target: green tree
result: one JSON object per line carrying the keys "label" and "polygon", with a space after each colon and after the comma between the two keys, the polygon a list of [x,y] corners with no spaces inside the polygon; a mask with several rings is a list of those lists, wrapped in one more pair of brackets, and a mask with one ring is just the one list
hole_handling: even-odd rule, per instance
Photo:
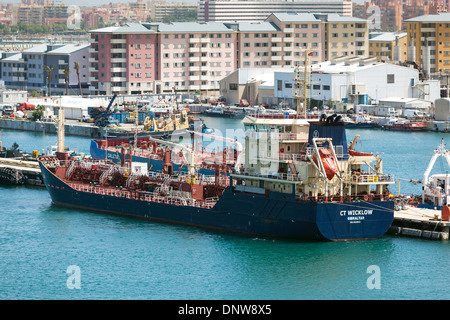
{"label": "green tree", "polygon": [[48,92],[48,96],[51,96],[50,91],[51,84],[50,84],[53,79],[52,75],[52,71],[55,70],[55,66],[54,65],[50,66],[44,65],[44,70],[47,74],[47,78]]}
{"label": "green tree", "polygon": [[82,96],[82,88],[80,78],[80,67],[78,62],[74,62],[74,69],[76,70],[78,81],[80,92],[80,96]]}
{"label": "green tree", "polygon": [[64,74],[66,89],[66,95],[68,95],[68,91],[69,81],[70,70],[69,66],[66,66],[64,70]]}
{"label": "green tree", "polygon": [[35,121],[39,120],[43,117],[44,113],[45,107],[41,105],[37,105],[32,114],[33,120]]}

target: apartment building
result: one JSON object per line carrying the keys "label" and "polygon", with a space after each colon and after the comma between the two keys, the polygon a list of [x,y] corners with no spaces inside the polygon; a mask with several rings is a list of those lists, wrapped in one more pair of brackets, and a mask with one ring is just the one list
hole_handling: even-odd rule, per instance
{"label": "apartment building", "polygon": [[156,32],[148,28],[141,24],[130,24],[120,27],[111,27],[103,28],[91,31],[91,45],[89,50],[90,54],[90,69],[91,73],[90,80],[91,85],[89,89],[91,93],[109,95],[116,93],[121,94],[139,94],[149,92],[157,92],[154,83],[158,76],[157,56],[159,52],[157,48],[158,44]]}
{"label": "apartment building", "polygon": [[[113,93],[130,94],[156,93],[178,91],[219,91],[219,80],[239,68],[248,67],[292,67],[303,63],[305,50],[310,48],[312,56],[309,60],[314,64],[327,60],[330,52],[335,56],[368,56],[368,36],[367,21],[358,18],[344,17],[335,14],[287,13],[273,13],[265,21],[256,23],[242,22],[222,23],[218,22],[198,23],[194,22],[127,24],[121,27],[109,27],[91,31],[91,92],[109,95]],[[348,42],[346,47],[330,46],[334,36],[337,43],[341,38]]]}
{"label": "apartment building", "polygon": [[369,34],[369,57],[376,57],[378,61],[407,61],[407,32],[400,33],[390,32],[378,32]]}
{"label": "apartment building", "polygon": [[[66,89],[64,70],[67,66],[70,69],[69,88],[78,88],[78,78],[74,66],[76,61],[80,66],[80,79],[82,86],[87,90],[89,78],[89,45],[69,44],[42,44],[20,52],[3,54],[0,59],[1,71],[0,80],[4,80],[6,88],[13,89],[27,90],[28,92],[35,91],[46,94],[50,85],[52,94],[58,94],[65,95]],[[52,74],[52,79],[49,84],[45,66],[49,66],[53,69]],[[76,89],[76,95],[80,91]]]}
{"label": "apartment building", "polygon": [[331,14],[326,17],[327,45],[326,58],[327,60],[341,56],[368,56],[368,45],[369,39],[368,24],[367,20],[351,17],[346,17],[335,14]]}
{"label": "apartment building", "polygon": [[159,58],[161,70],[159,80],[162,82],[162,91],[175,90],[219,90],[219,80],[237,68],[235,56],[237,41],[236,31],[222,23],[206,23],[202,24],[190,22],[183,22],[172,24],[162,24],[158,25],[158,31],[160,35],[160,49]]}
{"label": "apartment building", "polygon": [[150,12],[150,16],[153,22],[162,22],[164,17],[168,15],[171,15],[177,18],[177,13],[182,12],[189,10],[193,10],[198,11],[198,4],[196,4],[185,2],[177,2],[167,3],[159,2],[155,2],[149,7],[151,8]]}
{"label": "apartment building", "polygon": [[60,5],[44,5],[46,6],[38,5],[22,5],[18,6],[17,21],[26,24],[47,24],[57,22],[63,22],[67,20],[68,16],[68,7],[62,4]]}
{"label": "apartment building", "polygon": [[442,13],[434,15],[426,15],[406,20],[407,28],[408,54],[408,60],[414,61],[420,66],[427,77],[433,74],[444,73],[448,73],[450,69],[450,13]]}
{"label": "apartment building", "polygon": [[272,0],[265,1],[263,0],[202,0],[199,4],[198,22],[262,22],[272,13],[284,13],[288,12],[301,13],[335,13],[346,16],[352,16],[352,0],[294,0],[290,1]]}

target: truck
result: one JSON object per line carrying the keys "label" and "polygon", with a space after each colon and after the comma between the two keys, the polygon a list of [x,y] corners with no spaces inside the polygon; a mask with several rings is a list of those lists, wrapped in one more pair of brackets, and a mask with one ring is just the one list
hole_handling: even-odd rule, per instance
{"label": "truck", "polygon": [[422,119],[427,116],[426,115],[424,112],[413,109],[405,109],[403,112],[403,117],[409,119]]}
{"label": "truck", "polygon": [[16,110],[19,111],[24,111],[33,110],[36,106],[33,104],[28,103],[24,102],[22,103],[17,103],[16,106]]}

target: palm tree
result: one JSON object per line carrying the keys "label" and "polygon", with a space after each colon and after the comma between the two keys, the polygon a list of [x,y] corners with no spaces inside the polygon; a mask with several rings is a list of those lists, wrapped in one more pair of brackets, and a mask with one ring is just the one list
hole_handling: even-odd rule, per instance
{"label": "palm tree", "polygon": [[47,71],[47,80],[48,92],[48,96],[51,96],[50,91],[51,84],[50,83],[53,79],[52,75],[52,71],[55,70],[55,66],[54,65],[50,66],[44,65],[44,69],[46,73]]}
{"label": "palm tree", "polygon": [[76,70],[78,81],[79,86],[80,90],[80,96],[82,96],[82,89],[80,79],[80,67],[78,63],[79,62],[74,62],[74,69]]}
{"label": "palm tree", "polygon": [[69,81],[70,69],[67,65],[64,70],[64,74],[66,87],[66,95],[68,95],[68,89]]}

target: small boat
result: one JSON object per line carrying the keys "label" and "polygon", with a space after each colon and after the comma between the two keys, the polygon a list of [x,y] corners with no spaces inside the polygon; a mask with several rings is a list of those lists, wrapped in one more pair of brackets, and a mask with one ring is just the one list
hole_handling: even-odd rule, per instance
{"label": "small boat", "polygon": [[424,173],[422,184],[423,184],[422,190],[422,204],[418,206],[428,208],[441,210],[442,206],[450,204],[450,174],[446,173],[440,173],[429,176],[438,157],[442,157],[446,159],[448,165],[450,166],[450,151],[445,148],[444,140],[442,138],[441,144],[436,148],[427,168]]}
{"label": "small boat", "polygon": [[[336,173],[337,169],[337,162],[332,159],[331,156],[331,152],[326,148],[319,148],[319,153],[320,159],[325,171],[327,176],[328,180],[332,180]],[[316,165],[320,165],[318,163],[316,154],[314,154],[313,159],[316,164]]]}
{"label": "small boat", "polygon": [[349,123],[346,127],[349,128],[372,128],[376,126],[376,124],[371,118],[368,114],[366,114],[360,113],[356,115],[354,120],[353,123]]}
{"label": "small boat", "polygon": [[396,131],[426,131],[428,130],[427,126],[425,122],[408,121],[402,120],[398,120],[398,119],[395,121],[391,120],[386,123],[386,124],[382,126],[382,129]]}

